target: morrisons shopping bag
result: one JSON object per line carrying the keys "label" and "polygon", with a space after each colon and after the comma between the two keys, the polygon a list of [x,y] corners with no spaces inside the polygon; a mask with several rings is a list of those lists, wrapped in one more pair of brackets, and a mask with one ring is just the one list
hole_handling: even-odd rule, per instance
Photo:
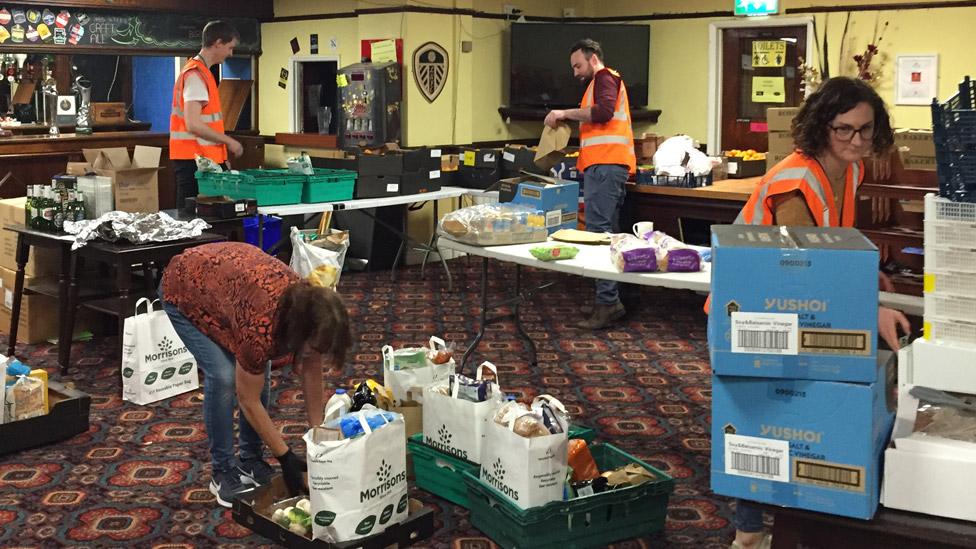
{"label": "morrisons shopping bag", "polygon": [[[123,399],[144,405],[197,389],[199,385],[196,361],[178,336],[164,310],[154,310],[153,305],[159,302],[141,298],[136,304],[134,315],[124,320],[122,344],[122,363]],[[145,302],[146,312],[140,314],[139,309]]]}
{"label": "morrisons shopping bag", "polygon": [[[420,389],[435,382],[444,381],[454,372],[456,364],[452,356],[447,362],[438,364],[432,361],[428,356],[427,350],[423,348],[393,350],[392,346],[386,345],[382,348],[384,371],[384,385],[391,390],[396,405],[409,401],[407,394],[414,389]],[[430,349],[435,352],[446,352],[447,346],[441,338],[431,336],[429,343]]]}
{"label": "morrisons shopping bag", "polygon": [[[334,290],[338,284],[349,243],[348,238],[334,246],[324,247],[320,246],[318,242],[307,242],[298,227],[292,227],[290,235],[292,246],[292,254],[290,266],[297,274],[314,285],[326,287]],[[328,244],[327,240],[323,240],[322,244]]]}
{"label": "morrisons shopping bag", "polygon": [[[501,424],[494,419],[489,419],[482,455],[480,478],[513,501],[520,508],[525,509],[563,500],[568,460],[568,423],[563,405],[556,399],[548,395],[541,395],[532,402],[532,411],[509,409]],[[558,429],[558,433],[527,437],[516,430],[517,420],[524,416],[531,416],[540,420],[532,425],[546,434]],[[548,428],[540,412],[543,403],[558,413],[549,416],[559,427]]]}
{"label": "morrisons shopping bag", "polygon": [[485,430],[492,416],[503,401],[504,396],[497,382],[497,368],[489,362],[484,362],[477,370],[477,381],[484,381],[484,370],[491,370],[494,374],[494,381],[486,385],[490,393],[483,401],[478,402],[464,398],[461,380],[463,376],[451,375],[448,381],[435,383],[424,388],[423,437],[424,443],[443,452],[474,463],[480,463]]}
{"label": "morrisons shopping bag", "polygon": [[404,521],[408,513],[406,458],[406,445],[403,420],[399,415],[366,406],[362,411],[345,415],[338,421],[360,433],[352,438],[339,438],[341,432],[353,434],[345,429],[312,428],[305,435],[313,534],[314,538],[335,543],[349,541],[383,532],[389,526]]}

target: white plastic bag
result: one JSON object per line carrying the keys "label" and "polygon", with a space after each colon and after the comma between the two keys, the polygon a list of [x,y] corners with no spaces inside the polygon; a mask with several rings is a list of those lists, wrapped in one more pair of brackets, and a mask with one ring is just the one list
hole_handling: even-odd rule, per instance
{"label": "white plastic bag", "polygon": [[338,251],[334,251],[312,245],[304,241],[300,231],[297,227],[291,227],[290,239],[293,248],[290,266],[297,274],[314,285],[329,288],[334,290],[338,284],[348,246],[348,240],[342,243]]}
{"label": "white plastic bag", "polygon": [[[456,364],[453,358],[444,364],[435,364],[428,359],[425,367],[405,369],[396,368],[394,350],[387,344],[382,349],[384,368],[384,385],[391,390],[396,406],[409,401],[408,392],[419,395],[424,387],[436,382],[446,381],[455,370]],[[430,349],[446,348],[445,342],[440,338],[432,336],[429,342]]]}
{"label": "white plastic bag", "polygon": [[[196,361],[176,332],[166,312],[162,310],[153,310],[153,304],[160,302],[142,298],[137,301],[134,315],[125,319],[122,343],[122,399],[144,405],[197,389],[199,385]],[[139,313],[139,307],[146,304],[146,313]]]}

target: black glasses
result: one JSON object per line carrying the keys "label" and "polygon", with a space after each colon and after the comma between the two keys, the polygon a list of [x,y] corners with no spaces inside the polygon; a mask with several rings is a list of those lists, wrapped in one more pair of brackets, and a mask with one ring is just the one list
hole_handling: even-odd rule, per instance
{"label": "black glasses", "polygon": [[874,130],[874,126],[869,124],[858,129],[846,125],[838,126],[828,126],[835,134],[838,139],[845,141],[851,141],[855,134],[859,134],[862,140],[867,141],[872,139]]}

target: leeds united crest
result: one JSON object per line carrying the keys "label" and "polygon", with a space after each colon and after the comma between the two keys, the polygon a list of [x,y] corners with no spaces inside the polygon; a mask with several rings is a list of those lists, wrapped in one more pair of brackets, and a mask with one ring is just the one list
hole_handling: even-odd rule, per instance
{"label": "leeds united crest", "polygon": [[415,50],[413,57],[413,71],[419,89],[428,102],[433,102],[439,95],[443,89],[447,80],[448,68],[448,54],[441,46],[433,42],[427,42]]}

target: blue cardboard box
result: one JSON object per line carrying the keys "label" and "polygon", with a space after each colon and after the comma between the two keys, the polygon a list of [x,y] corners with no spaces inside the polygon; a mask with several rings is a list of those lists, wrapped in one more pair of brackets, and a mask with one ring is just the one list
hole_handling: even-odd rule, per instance
{"label": "blue cardboard box", "polygon": [[804,509],[862,519],[872,519],[878,504],[882,469],[881,460],[894,420],[895,362],[893,353],[883,351],[879,361],[879,380],[872,384],[733,376],[712,376],[712,431],[711,486],[714,493],[770,504]]}
{"label": "blue cardboard box", "polygon": [[857,230],[846,228],[791,227],[736,225],[712,226],[712,246],[711,313],[708,320],[708,335],[711,363],[714,373],[724,375],[827,380],[870,383],[876,380],[878,288],[878,252],[874,245]]}
{"label": "blue cardboard box", "polygon": [[499,181],[499,201],[529,205],[546,213],[546,224],[550,234],[562,228],[576,228],[576,222],[579,203],[578,198],[578,183],[556,179],[539,175],[525,175]]}

